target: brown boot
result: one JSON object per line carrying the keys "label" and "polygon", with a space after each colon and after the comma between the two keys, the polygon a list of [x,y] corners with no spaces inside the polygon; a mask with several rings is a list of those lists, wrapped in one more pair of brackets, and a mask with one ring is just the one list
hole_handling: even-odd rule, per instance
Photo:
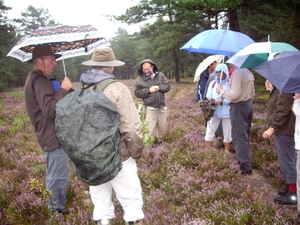
{"label": "brown boot", "polygon": [[206,149],[210,149],[212,147],[213,143],[213,141],[205,141],[206,147]]}

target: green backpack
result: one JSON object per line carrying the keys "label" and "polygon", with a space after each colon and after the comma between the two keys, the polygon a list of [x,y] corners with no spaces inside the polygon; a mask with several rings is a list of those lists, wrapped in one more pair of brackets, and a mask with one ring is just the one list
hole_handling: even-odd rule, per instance
{"label": "green backpack", "polygon": [[76,176],[83,181],[90,185],[99,185],[107,182],[113,179],[122,168],[121,159],[121,149],[120,142],[121,136],[119,131],[120,115],[116,107],[102,92],[107,85],[116,80],[108,79],[95,84],[93,90],[87,89],[93,85],[72,92],[59,101],[56,106],[55,131],[61,146],[70,158],[71,162],[71,166]]}

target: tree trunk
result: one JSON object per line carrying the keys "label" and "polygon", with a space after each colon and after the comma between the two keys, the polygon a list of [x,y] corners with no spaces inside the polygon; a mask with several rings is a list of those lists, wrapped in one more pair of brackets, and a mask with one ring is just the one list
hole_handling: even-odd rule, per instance
{"label": "tree trunk", "polygon": [[236,9],[229,9],[228,12],[229,25],[229,29],[233,31],[237,31],[240,32],[239,22],[238,18],[237,11]]}
{"label": "tree trunk", "polygon": [[175,82],[180,82],[179,70],[178,65],[178,60],[177,53],[175,52],[174,56],[173,59],[174,57],[175,72],[174,74],[175,78]]}

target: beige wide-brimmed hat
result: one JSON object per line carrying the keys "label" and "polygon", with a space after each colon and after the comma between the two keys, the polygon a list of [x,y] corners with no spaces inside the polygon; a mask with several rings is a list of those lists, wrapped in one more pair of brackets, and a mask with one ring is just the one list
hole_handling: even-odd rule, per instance
{"label": "beige wide-brimmed hat", "polygon": [[113,50],[109,47],[100,47],[102,48],[95,49],[92,56],[91,60],[85,61],[81,63],[84,65],[91,66],[95,66],[114,67],[121,66],[125,64],[124,62],[120,61],[115,59],[115,56]]}

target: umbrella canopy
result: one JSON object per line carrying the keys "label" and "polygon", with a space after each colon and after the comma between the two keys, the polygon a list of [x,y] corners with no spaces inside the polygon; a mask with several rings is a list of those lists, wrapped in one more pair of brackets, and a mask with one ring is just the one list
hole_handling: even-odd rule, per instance
{"label": "umbrella canopy", "polygon": [[200,77],[200,74],[210,65],[215,61],[218,63],[220,63],[224,58],[224,56],[222,55],[212,55],[210,56],[209,56],[202,61],[198,66],[195,72],[194,78],[194,82],[198,81]]}
{"label": "umbrella canopy", "polygon": [[34,30],[28,35],[20,39],[10,51],[7,55],[8,56],[16,58],[23,62],[30,60],[32,57],[32,51],[36,45],[47,44],[51,45],[53,52],[62,55],[64,59],[77,56],[89,54],[96,48],[103,45],[109,45],[109,43],[101,34],[97,29],[90,25],[71,26],[59,25],[61,26],[47,27],[41,28]]}
{"label": "umbrella canopy", "polygon": [[[45,44],[49,44],[51,46],[53,53],[60,54],[63,56],[59,59],[64,59],[83,55],[87,55],[93,52],[96,47],[102,46],[106,46],[110,44],[102,35],[97,29],[90,25],[71,26],[61,25],[60,26],[46,27],[41,28],[34,30],[29,34],[20,39],[10,51],[7,55],[8,56],[16,58],[23,62],[25,62],[31,59],[33,50],[37,45]],[[63,63],[64,66],[64,60]]]}
{"label": "umbrella canopy", "polygon": [[229,30],[216,29],[207,30],[202,32],[195,36],[179,49],[181,50],[185,50],[189,52],[203,53],[212,54],[216,54],[230,56],[235,53],[242,49],[248,45],[255,42],[251,38],[244,34],[239,32]]}
{"label": "umbrella canopy", "polygon": [[298,49],[291,45],[286,43],[278,42],[274,42],[269,41],[265,42],[259,42],[251,44],[247,46],[238,52],[234,55],[228,60],[227,59],[226,63],[231,63],[235,65],[240,68],[254,68],[264,62],[271,59],[271,57],[272,59],[274,54],[283,52],[284,51],[298,51]]}
{"label": "umbrella canopy", "polygon": [[300,93],[300,52],[298,51],[296,52],[283,52],[278,55],[274,59],[265,62],[258,66],[254,70],[268,80],[282,93]]}

